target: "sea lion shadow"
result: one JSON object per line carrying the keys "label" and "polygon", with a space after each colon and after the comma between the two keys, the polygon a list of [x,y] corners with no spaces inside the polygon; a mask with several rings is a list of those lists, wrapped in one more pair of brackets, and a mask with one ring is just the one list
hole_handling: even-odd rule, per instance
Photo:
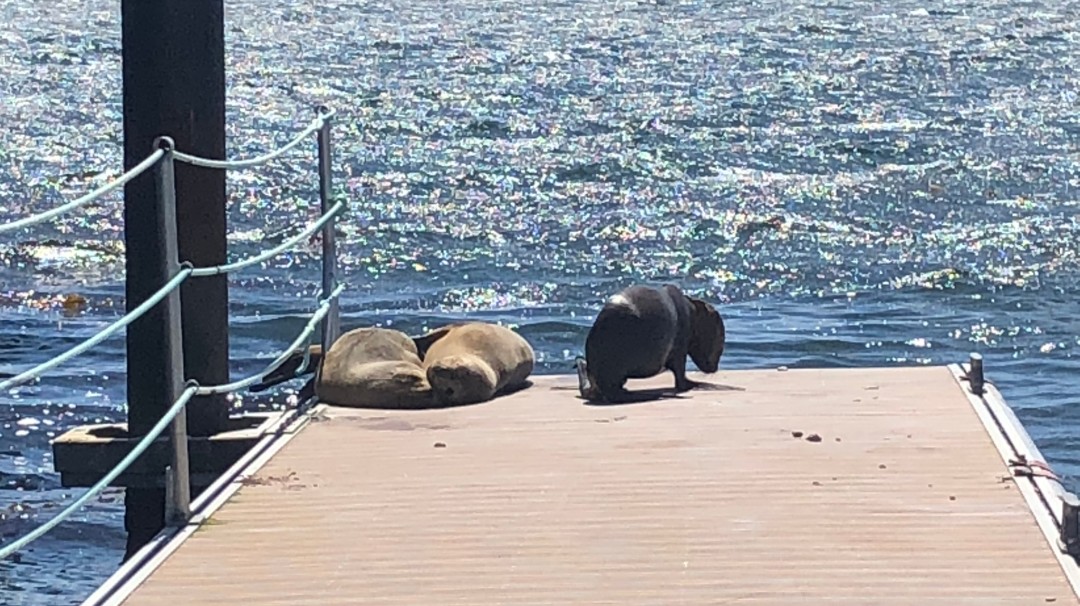
{"label": "sea lion shadow", "polygon": [[578,399],[583,400],[585,405],[594,406],[616,406],[637,404],[670,399],[676,399],[683,400],[692,398],[695,391],[745,391],[745,388],[735,386],[699,381],[694,381],[694,386],[690,391],[678,392],[672,387],[629,390],[619,400],[611,402],[588,399],[579,394]]}
{"label": "sea lion shadow", "polygon": [[698,390],[703,391],[746,391],[746,388],[731,385],[715,383],[706,381],[695,380],[693,381],[694,385],[693,392]]}
{"label": "sea lion shadow", "polygon": [[495,394],[492,398],[492,400],[517,393],[533,386],[534,385],[533,381],[527,379],[520,383],[506,386]]}
{"label": "sea lion shadow", "polygon": [[327,404],[340,408],[375,411],[416,412],[457,409],[478,406],[524,390],[533,385],[532,381],[527,380],[522,383],[505,387],[490,398],[478,401],[461,403],[439,403],[433,399],[421,406],[410,407],[392,406],[380,406],[370,405],[364,406]]}

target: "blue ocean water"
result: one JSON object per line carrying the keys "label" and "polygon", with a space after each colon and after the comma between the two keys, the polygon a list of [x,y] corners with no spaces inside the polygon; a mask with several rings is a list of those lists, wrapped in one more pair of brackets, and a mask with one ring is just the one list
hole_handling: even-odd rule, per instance
{"label": "blue ocean water", "polygon": [[[353,204],[340,230],[346,326],[382,323],[413,333],[448,319],[470,317],[509,322],[534,343],[543,373],[568,372],[601,299],[628,283],[673,281],[718,303],[729,327],[728,368],[938,364],[983,352],[991,375],[1051,462],[1075,489],[1080,413],[1074,382],[1078,350],[1080,123],[1077,113],[1080,2],[731,1],[322,1],[226,1],[229,155],[244,158],[281,144],[308,122],[319,102],[337,107],[335,178]],[[118,174],[122,159],[119,2],[30,0],[0,6],[0,222],[54,206]],[[13,373],[55,355],[100,329],[123,312],[122,200],[117,194],[83,211],[0,240],[0,373]],[[49,455],[49,440],[72,425],[124,418],[124,340],[119,337],[29,387],[0,395],[0,542],[26,533],[79,493],[60,487]],[[123,552],[122,491],[111,491],[14,560],[0,562],[0,604],[77,604],[118,565]],[[319,277],[316,244],[232,278],[232,349],[235,377],[257,370],[299,331],[313,305]],[[294,234],[318,213],[313,143],[268,168],[230,174],[230,247],[237,258]],[[74,293],[88,300],[84,312],[67,314],[60,302]],[[237,408],[275,407],[281,399],[241,397]]]}

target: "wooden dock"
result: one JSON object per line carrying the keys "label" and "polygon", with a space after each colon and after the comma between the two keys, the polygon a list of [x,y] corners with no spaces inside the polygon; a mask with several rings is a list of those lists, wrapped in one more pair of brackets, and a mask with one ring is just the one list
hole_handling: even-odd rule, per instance
{"label": "wooden dock", "polygon": [[[1036,449],[992,385],[983,397],[970,395],[960,366],[918,368],[728,371],[702,378],[716,387],[651,402],[616,406],[586,406],[576,395],[576,378],[539,376],[529,389],[482,405],[446,410],[395,412],[320,407],[268,437],[196,503],[198,515],[190,526],[164,533],[106,583],[86,604],[402,605],[573,604],[1077,604],[1077,563],[1057,546],[1064,491],[1055,480],[1008,462],[1040,459]],[[630,387],[668,386],[670,375]]]}

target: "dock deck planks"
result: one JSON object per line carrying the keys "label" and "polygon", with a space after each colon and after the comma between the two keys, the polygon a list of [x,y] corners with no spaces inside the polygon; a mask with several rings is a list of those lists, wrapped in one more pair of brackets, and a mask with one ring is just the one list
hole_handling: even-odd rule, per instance
{"label": "dock deck planks", "polygon": [[[721,387],[646,403],[590,407],[577,398],[574,377],[537,376],[531,388],[481,405],[454,409],[402,412],[324,408],[262,467],[239,479],[239,490],[126,596],[125,605],[191,604],[300,605],[363,604],[612,604],[1077,604],[1069,579],[969,398],[948,366],[918,368],[726,371],[700,378]],[[670,374],[631,387],[670,386]]]}

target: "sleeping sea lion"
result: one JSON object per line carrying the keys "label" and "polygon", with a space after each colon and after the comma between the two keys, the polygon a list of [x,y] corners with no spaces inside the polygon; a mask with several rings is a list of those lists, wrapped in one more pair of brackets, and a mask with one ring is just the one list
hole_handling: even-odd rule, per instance
{"label": "sleeping sea lion", "polygon": [[615,402],[626,399],[625,381],[632,378],[648,378],[668,369],[674,374],[676,391],[683,392],[697,385],[686,377],[686,355],[705,373],[716,372],[725,344],[725,329],[723,319],[713,306],[701,300],[686,296],[678,287],[669,284],[658,288],[640,285],[631,286],[610,297],[599,313],[587,336],[584,367],[579,363],[580,386],[583,398]]}
{"label": "sleeping sea lion", "polygon": [[[321,345],[309,348],[311,359],[310,367],[317,368],[315,377],[302,388],[299,395],[302,400],[313,394],[323,403],[340,406],[387,409],[411,409],[431,407],[432,395],[414,340],[400,331],[375,327],[365,327],[345,332],[323,356]],[[296,353],[252,390],[257,391],[293,378],[303,359],[303,353]]]}
{"label": "sleeping sea lion", "polygon": [[315,380],[315,392],[321,402],[334,405],[371,408],[408,409],[429,407],[432,402],[432,395],[414,340],[398,330],[373,327],[354,329],[342,335],[331,347],[323,359]]}
{"label": "sleeping sea lion", "polygon": [[498,395],[524,387],[535,363],[534,350],[526,340],[514,331],[498,325],[478,322],[468,322],[444,326],[415,339],[435,401],[441,405],[459,405],[477,403],[489,400]]}

